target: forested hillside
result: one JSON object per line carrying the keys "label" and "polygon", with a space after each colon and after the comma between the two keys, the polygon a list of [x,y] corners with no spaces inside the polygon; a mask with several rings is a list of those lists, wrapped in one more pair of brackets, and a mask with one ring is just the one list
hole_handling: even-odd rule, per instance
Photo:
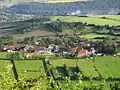
{"label": "forested hillside", "polygon": [[9,8],[8,8],[7,12],[15,13],[24,14],[32,14],[47,15],[68,15],[83,14],[118,14],[116,13],[120,12],[120,0],[95,0],[95,1],[79,2],[74,2],[58,3],[25,3],[14,5]]}

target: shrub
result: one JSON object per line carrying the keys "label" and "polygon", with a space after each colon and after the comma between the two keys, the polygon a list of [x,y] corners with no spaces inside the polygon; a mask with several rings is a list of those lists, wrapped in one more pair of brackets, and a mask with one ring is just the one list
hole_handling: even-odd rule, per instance
{"label": "shrub", "polygon": [[21,59],[21,56],[19,52],[14,52],[16,53],[8,53],[6,57],[9,59],[14,58],[12,59],[19,60]]}

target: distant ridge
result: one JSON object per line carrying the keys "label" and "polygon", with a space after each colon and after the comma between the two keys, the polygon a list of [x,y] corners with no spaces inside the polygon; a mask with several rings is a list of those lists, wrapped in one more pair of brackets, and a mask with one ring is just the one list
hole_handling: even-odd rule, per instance
{"label": "distant ridge", "polygon": [[67,2],[79,2],[77,1],[85,2],[89,0],[48,0],[48,3],[54,3]]}
{"label": "distant ridge", "polygon": [[119,12],[120,12],[120,0],[97,0],[93,1],[79,2],[71,2],[61,3],[63,2],[59,3],[34,3],[30,2],[32,3],[26,3],[18,4],[14,5],[9,8],[8,8],[7,12],[13,13],[24,14],[40,15],[69,15],[84,14],[115,14]]}

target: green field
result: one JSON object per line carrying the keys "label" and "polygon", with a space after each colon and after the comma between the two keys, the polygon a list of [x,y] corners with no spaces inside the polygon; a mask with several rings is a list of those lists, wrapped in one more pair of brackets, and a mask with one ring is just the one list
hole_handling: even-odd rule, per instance
{"label": "green field", "polygon": [[[66,65],[69,69],[71,73],[70,75],[74,75],[75,74],[72,74],[76,72],[75,67],[76,67],[76,62],[77,64],[81,70],[83,76],[88,77],[91,75],[93,76],[91,77],[99,77],[99,76],[98,72],[99,72],[101,76],[104,77],[106,75],[108,75],[108,77],[116,78],[120,78],[120,72],[119,74],[120,68],[120,57],[107,56],[99,57],[98,56],[95,58],[95,62],[94,62],[90,59],[72,59],[58,58],[53,59],[52,57],[50,62],[52,66],[53,73],[55,77],[55,78],[64,77],[62,78],[66,77],[66,76],[63,69],[63,65],[66,64]],[[44,69],[43,66],[42,60],[16,60],[15,63],[16,67],[19,77],[24,77],[28,79],[32,78],[35,79],[41,75],[45,75]],[[0,74],[3,73],[5,68],[8,68],[8,65],[10,65],[10,61],[8,60],[0,60]],[[58,79],[59,84],[63,89],[64,90],[68,87],[67,84],[66,80],[60,80]],[[77,90],[73,86],[80,82],[77,80],[71,80],[70,88],[71,87],[75,89],[73,90]],[[91,86],[91,82],[88,80],[82,80],[83,84],[88,87]],[[109,84],[117,82],[118,81],[107,81],[105,85],[106,89],[107,90],[109,90]],[[43,87],[45,87],[46,83],[47,83],[50,81],[45,78],[41,81]],[[99,81],[93,80],[93,84],[100,85],[102,82],[98,80]],[[5,56],[3,55],[7,53],[1,53],[0,56]],[[95,71],[94,64],[97,69],[99,71]],[[13,74],[11,70],[11,75],[13,78]]]}
{"label": "green field", "polygon": [[100,57],[96,59],[95,64],[98,70],[103,77],[105,73],[110,77],[112,77],[119,78],[120,76],[120,72],[119,74],[120,68],[120,57],[103,57],[105,58]]}
{"label": "green field", "polygon": [[109,19],[118,20],[119,22],[120,18],[120,15],[90,15],[93,17],[97,17],[98,18],[103,17],[107,17]]}
{"label": "green field", "polygon": [[87,39],[94,39],[96,37],[108,37],[110,35],[103,35],[92,33],[90,34],[81,35],[79,36]]}
{"label": "green field", "polygon": [[0,58],[6,58],[7,52],[0,52]]}
{"label": "green field", "polygon": [[115,38],[119,40],[120,38],[119,36],[114,36],[101,34],[91,33],[90,34],[80,35],[80,37],[90,40],[95,41],[99,41],[104,39],[96,39],[94,39],[98,37],[99,38],[101,37],[102,38],[108,37],[112,39],[113,38]]}
{"label": "green field", "polygon": [[[103,57],[96,57],[95,62],[94,64],[91,60],[87,59],[82,59],[78,60],[77,65],[78,63],[78,66],[82,69],[83,73],[84,76],[88,77],[90,74],[94,77],[98,76],[98,73],[94,70],[93,65],[95,65],[100,73],[102,77],[103,76],[104,78],[104,74],[106,74],[110,77],[120,78],[118,77],[120,77],[119,69],[120,71],[120,65],[119,67],[120,61],[120,57],[107,56]],[[59,60],[60,59],[51,61],[52,64],[54,68],[59,66],[59,67],[64,65],[65,64],[69,67],[75,67],[76,65],[76,60],[63,59],[62,61],[61,59]]]}
{"label": "green field", "polygon": [[[120,25],[120,16],[118,15],[110,15],[112,16],[108,15],[103,15],[105,16],[101,15],[96,15],[92,16],[94,15],[89,15],[88,17],[84,17],[74,16],[52,16],[51,19],[52,21],[56,21],[58,19],[63,22],[83,22],[83,23],[87,22],[89,24],[103,25],[117,26]],[[105,17],[108,19],[104,19],[100,17]]]}
{"label": "green field", "polygon": [[[91,73],[93,77],[99,76],[98,75],[98,73],[94,70],[93,65],[95,65],[102,76],[104,76],[105,72],[108,76],[118,78],[120,77],[119,69],[120,71],[120,57],[104,56],[106,57],[96,57],[95,62],[96,63],[91,62],[93,61],[89,59],[80,59],[77,61],[78,60],[72,59],[59,59],[53,60],[51,61],[53,68],[60,67],[61,67],[65,64],[69,67],[74,68],[76,66],[76,60],[77,62],[78,66],[80,67],[83,72],[83,75],[87,77],[88,77]],[[40,75],[40,73],[44,73],[44,70],[42,65],[42,61],[38,60],[17,60],[19,61],[15,61],[16,68],[18,72],[19,75],[24,75],[31,78],[33,77],[34,78]],[[4,68],[9,64],[10,64],[10,61],[5,61],[1,60],[0,63],[1,69],[0,67],[0,72],[2,73]]]}
{"label": "green field", "polygon": [[[16,59],[15,63],[17,71],[19,76],[25,76],[27,78],[34,78],[39,77],[41,73],[44,73],[44,70],[42,65],[42,61],[40,60],[19,60],[17,61]],[[10,61],[6,60],[7,61],[3,60],[0,60],[0,65],[1,69],[0,67],[0,73],[3,73],[4,72],[4,68],[5,70],[9,64],[10,66]]]}
{"label": "green field", "polygon": [[27,61],[29,60],[22,61],[24,60],[20,61],[15,61],[17,72],[18,70],[18,74],[23,75],[26,77],[33,78],[39,77],[40,75],[40,73],[44,73],[44,71],[42,65],[42,61],[38,60],[29,61],[31,60]]}
{"label": "green field", "polygon": [[[91,72],[93,76],[98,76],[98,74],[95,70],[94,72],[93,66],[95,63],[95,65],[102,76],[105,74],[103,73],[107,73],[109,76],[118,77],[120,76],[119,69],[120,71],[120,65],[119,67],[120,61],[120,57],[107,56],[103,57],[96,57],[95,62],[94,64],[90,59],[79,59],[77,63],[78,63],[79,67],[82,69],[83,73],[85,76],[89,76],[89,75]],[[16,59],[15,63],[17,70],[20,75],[27,75],[29,77],[34,77],[39,76],[40,71],[41,72],[44,73],[43,67],[42,65],[42,61],[40,60],[19,60],[17,61]],[[53,67],[56,68],[58,66],[63,66],[65,64],[69,67],[75,67],[76,65],[76,60],[74,59],[68,59],[60,58],[62,59],[58,59],[54,60],[54,58],[51,62]],[[6,60],[0,60],[0,64],[1,68],[0,67],[0,72],[3,72],[3,68],[5,68],[9,63],[10,65],[10,61]],[[2,52],[0,52],[0,56],[1,58],[5,58],[7,54],[8,53]]]}

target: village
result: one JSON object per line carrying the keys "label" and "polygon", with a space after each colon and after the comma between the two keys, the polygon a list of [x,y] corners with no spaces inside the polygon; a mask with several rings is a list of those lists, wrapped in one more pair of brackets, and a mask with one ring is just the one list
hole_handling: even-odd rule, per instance
{"label": "village", "polygon": [[[32,44],[23,44],[9,45],[5,45],[1,46],[1,52],[16,53],[27,53],[26,56],[29,60],[29,57],[31,57],[31,55],[36,54],[39,56],[40,55],[49,55],[62,56],[70,58],[87,58],[95,55],[98,56],[110,55],[113,56],[120,55],[120,53],[116,51],[120,46],[120,42],[115,40],[112,40],[108,38],[105,39],[105,40],[97,42],[91,41],[74,41],[70,43],[66,44],[64,44],[68,42],[64,42],[60,44],[59,42],[63,39],[57,41],[58,43],[52,42],[47,43],[49,42],[47,42],[43,44],[42,43],[43,41],[47,41],[44,38],[42,42],[41,41],[32,42]],[[53,38],[48,38],[51,39]]]}

